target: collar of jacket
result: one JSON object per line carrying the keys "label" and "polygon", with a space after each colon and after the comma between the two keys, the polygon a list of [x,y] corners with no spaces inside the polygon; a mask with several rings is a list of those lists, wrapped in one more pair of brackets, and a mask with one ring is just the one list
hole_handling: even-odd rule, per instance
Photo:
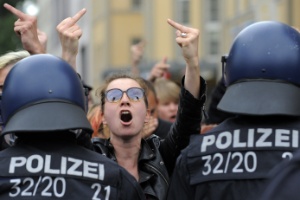
{"label": "collar of jacket", "polygon": [[[141,146],[139,158],[139,162],[141,161],[145,161],[150,160],[155,158],[155,155],[152,149],[147,143],[144,139],[142,139],[141,144]],[[103,144],[107,147],[109,155],[106,156],[108,156],[112,159],[116,161],[117,160],[114,152],[114,148],[110,141],[110,138],[106,140],[102,140]]]}

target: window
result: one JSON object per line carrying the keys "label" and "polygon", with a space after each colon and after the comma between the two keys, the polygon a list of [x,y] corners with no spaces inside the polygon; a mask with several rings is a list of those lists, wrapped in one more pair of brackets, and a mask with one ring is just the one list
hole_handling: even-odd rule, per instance
{"label": "window", "polygon": [[218,39],[219,35],[218,32],[211,32],[210,34],[209,45],[210,51],[209,49],[209,54],[212,55],[218,55],[219,51],[219,37]]}
{"label": "window", "polygon": [[218,0],[210,0],[209,3],[210,1],[209,10],[209,20],[212,21],[218,21],[219,19],[219,4]]}
{"label": "window", "polygon": [[189,24],[190,22],[190,0],[178,0],[178,10],[177,8],[178,12],[179,20],[177,20],[181,23],[185,24]]}
{"label": "window", "polygon": [[141,6],[141,2],[142,4],[141,0],[132,0],[132,7],[135,9],[139,9]]}

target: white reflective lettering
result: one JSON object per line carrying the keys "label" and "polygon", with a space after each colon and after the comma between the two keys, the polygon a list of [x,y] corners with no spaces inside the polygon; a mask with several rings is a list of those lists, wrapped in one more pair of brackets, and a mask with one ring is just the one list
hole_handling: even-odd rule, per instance
{"label": "white reflective lettering", "polygon": [[104,164],[103,166],[103,164],[99,164],[99,180],[104,180],[105,176]]}
{"label": "white reflective lettering", "polygon": [[67,174],[71,175],[82,176],[83,172],[82,174],[82,171],[77,171],[75,170],[79,168],[78,167],[82,164],[83,161],[78,159],[72,158],[71,159],[69,156],[68,161],[73,163],[73,165],[67,170]]}
{"label": "white reflective lettering", "polygon": [[249,129],[248,132],[248,144],[247,142],[248,147],[253,147],[254,145],[254,129]]}
{"label": "white reflective lettering", "polygon": [[42,156],[38,155],[31,155],[33,156],[29,156],[27,160],[26,167],[27,171],[33,173],[38,173],[38,172],[42,171],[44,164],[44,160]]}
{"label": "white reflective lettering", "polygon": [[233,146],[235,148],[242,147],[246,147],[246,142],[240,142],[240,130],[238,129],[236,130],[234,130],[234,131],[233,135],[234,133]]}
{"label": "white reflective lettering", "polygon": [[[217,138],[216,144],[217,148],[221,149],[225,149],[229,147],[231,145],[232,141],[232,134],[229,132],[223,132],[219,134]],[[224,144],[222,141],[224,137]]]}
{"label": "white reflective lettering", "polygon": [[43,172],[46,174],[50,174],[61,175],[65,174],[75,176],[83,177],[100,180],[104,180],[105,174],[105,165],[97,162],[92,162],[75,158],[69,157],[60,157],[60,159],[54,162],[61,162],[57,165],[53,165],[54,159],[58,159],[59,157],[53,157],[52,155],[45,155],[44,157],[40,155],[30,155],[28,158],[24,157],[10,157],[10,164],[8,170],[10,174],[16,173],[16,170],[32,173],[36,173]]}
{"label": "white reflective lettering", "polygon": [[66,174],[67,162],[67,158],[66,157],[62,157],[61,160],[61,174]]}
{"label": "white reflective lettering", "polygon": [[45,158],[45,167],[44,171],[45,173],[54,174],[59,174],[60,172],[60,170],[56,169],[51,169],[51,157],[50,155],[46,155]]}
{"label": "white reflective lettering", "polygon": [[295,130],[292,131],[293,136],[292,143],[292,147],[297,148],[299,147],[299,131]]}
{"label": "white reflective lettering", "polygon": [[97,172],[98,168],[97,169],[98,165],[97,163],[87,162],[89,161],[84,161],[83,164],[84,168],[83,166],[84,171],[83,172],[83,176],[92,178],[97,179],[98,177],[98,176]]}
{"label": "white reflective lettering", "polygon": [[290,140],[290,131],[288,130],[280,129],[276,129],[275,132],[275,146],[282,147],[289,147],[290,145],[289,138]]}
{"label": "white reflective lettering", "polygon": [[201,147],[201,152],[205,152],[207,147],[208,146],[212,146],[210,145],[214,144],[215,140],[215,135],[208,135],[203,137],[203,141]]}
{"label": "white reflective lettering", "polygon": [[18,167],[24,166],[26,162],[26,158],[24,157],[12,157],[10,161],[9,169],[9,173],[15,173],[15,168]]}
{"label": "white reflective lettering", "polygon": [[267,142],[266,140],[272,133],[272,129],[268,128],[258,128],[257,131],[257,133],[262,133],[262,134],[258,140],[256,142],[256,147],[270,147],[272,146],[272,142]]}

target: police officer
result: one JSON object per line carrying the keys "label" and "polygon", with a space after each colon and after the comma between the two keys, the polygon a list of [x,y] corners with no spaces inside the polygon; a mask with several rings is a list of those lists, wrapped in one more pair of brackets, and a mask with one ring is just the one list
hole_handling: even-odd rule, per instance
{"label": "police officer", "polygon": [[237,200],[246,199],[254,199],[261,194],[268,176],[268,172],[284,159],[290,159],[294,151],[299,148],[300,140],[300,119],[300,87],[300,34],[293,28],[285,24],[273,21],[265,21],[255,23],[247,27],[239,33],[234,41],[229,54],[223,66],[223,74],[227,88],[225,93],[218,105],[218,109],[238,115],[237,117],[229,118],[210,131],[206,134],[193,137],[190,144],[182,153],[178,160],[168,195],[168,199],[223,199]]}
{"label": "police officer", "polygon": [[284,199],[293,200],[298,200],[299,198],[299,194],[300,172],[300,152],[299,150],[293,154],[293,158],[289,161],[287,161],[283,162],[270,173],[270,178],[268,182],[267,186],[262,195],[260,199],[261,200],[280,200]]}
{"label": "police officer", "polygon": [[77,140],[82,132],[91,133],[92,129],[86,117],[84,99],[84,91],[79,77],[69,64],[61,59],[51,55],[41,54],[25,58],[17,63],[12,69],[5,80],[1,104],[4,127],[1,136],[11,133],[15,133],[17,137],[16,145],[0,152],[0,199],[88,199],[144,199],[143,193],[134,178],[126,171],[111,160],[83,147],[78,145]]}

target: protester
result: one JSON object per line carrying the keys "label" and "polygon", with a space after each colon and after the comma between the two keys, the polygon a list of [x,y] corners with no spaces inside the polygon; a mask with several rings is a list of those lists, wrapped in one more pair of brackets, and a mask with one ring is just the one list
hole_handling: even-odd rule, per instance
{"label": "protester", "polygon": [[157,94],[158,103],[157,107],[158,117],[163,120],[168,121],[172,123],[174,122],[176,118],[176,114],[178,110],[179,97],[180,93],[180,86],[178,85],[173,81],[168,79],[163,78],[159,78],[155,80],[154,84],[155,90]]}
{"label": "protester", "polygon": [[104,87],[100,90],[101,104],[101,110],[104,124],[108,125],[110,132],[110,137],[107,141],[99,138],[93,138],[95,150],[111,159],[115,161],[133,175],[143,189],[147,199],[165,199],[169,184],[169,177],[172,173],[177,157],[182,149],[187,145],[191,134],[199,134],[202,108],[205,100],[205,81],[200,78],[200,74],[198,52],[198,46],[199,30],[187,27],[177,23],[169,19],[168,23],[176,29],[176,41],[181,48],[183,56],[186,62],[186,71],[185,76],[182,82],[181,95],[177,119],[168,135],[164,141],[160,141],[158,137],[154,135],[146,140],[143,140],[142,132],[144,124],[148,122],[150,113],[147,109],[148,104],[145,92],[147,88],[144,83],[139,77],[135,78],[129,75],[123,74],[116,74],[108,79]]}
{"label": "protester", "polygon": [[220,110],[238,115],[227,119],[216,127],[205,134],[192,137],[189,146],[183,151],[178,159],[168,194],[168,199],[172,200],[193,199],[229,200],[256,199],[262,194],[264,186],[268,178],[268,173],[283,160],[291,157],[293,152],[299,148],[300,139],[299,135],[300,97],[300,55],[299,51],[300,41],[300,34],[293,28],[283,23],[272,21],[256,22],[247,27],[238,34],[233,43],[228,56],[224,61],[223,75],[227,88],[218,106]]}

